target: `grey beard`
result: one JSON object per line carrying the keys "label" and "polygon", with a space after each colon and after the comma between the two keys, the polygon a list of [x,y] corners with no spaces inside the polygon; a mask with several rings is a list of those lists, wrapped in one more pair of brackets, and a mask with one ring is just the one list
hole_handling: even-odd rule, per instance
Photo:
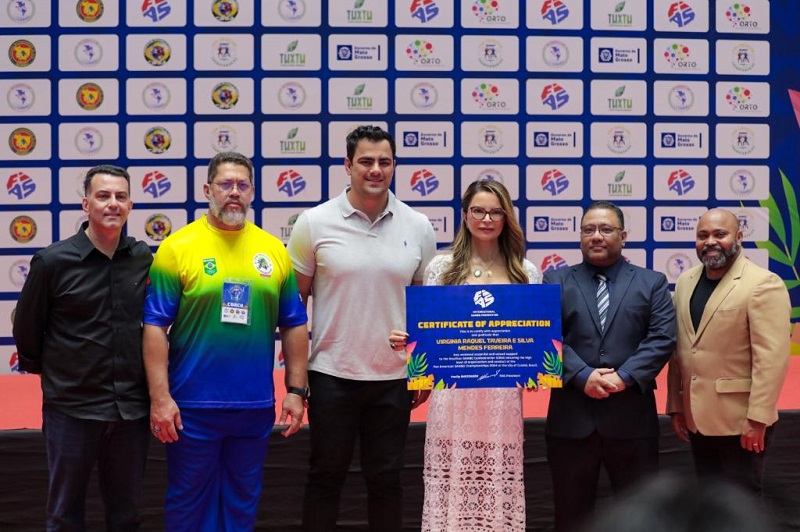
{"label": "grey beard", "polygon": [[[725,251],[720,245],[713,248],[705,248],[699,257],[704,266],[712,270],[725,268],[739,253],[739,246],[737,242],[734,242],[729,251]],[[721,252],[721,254],[715,257],[708,257],[703,253],[707,249],[713,249]]]}
{"label": "grey beard", "polygon": [[242,225],[246,221],[247,207],[241,212],[233,212],[220,209],[213,199],[209,201],[209,205],[212,215],[225,225],[235,227]]}

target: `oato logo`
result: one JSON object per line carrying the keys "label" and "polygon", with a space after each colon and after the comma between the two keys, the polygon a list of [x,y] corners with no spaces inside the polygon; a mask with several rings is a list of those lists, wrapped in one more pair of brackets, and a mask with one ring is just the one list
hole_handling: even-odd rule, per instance
{"label": "oato logo", "polygon": [[291,22],[302,19],[304,17],[306,10],[306,6],[304,0],[280,0],[278,7],[278,12],[280,17],[287,22]]}
{"label": "oato logo", "polygon": [[81,153],[85,155],[97,154],[101,149],[103,145],[103,137],[100,131],[96,128],[89,126],[80,129],[75,135],[74,142],[76,149]]}
{"label": "oato logo", "polygon": [[171,57],[171,48],[169,44],[165,39],[152,39],[146,43],[144,50],[144,58],[151,66],[160,67],[167,63]]}
{"label": "oato logo", "polygon": [[89,67],[98,64],[101,60],[103,56],[103,49],[99,42],[91,38],[87,38],[79,41],[76,45],[74,52],[75,59],[80,65]]}
{"label": "oato logo", "polygon": [[144,87],[142,94],[142,99],[146,107],[151,110],[155,111],[163,109],[169,104],[171,96],[168,86],[159,82],[153,82]]}
{"label": "oato logo", "polygon": [[160,214],[153,214],[145,221],[145,232],[153,241],[163,241],[171,232],[172,228],[172,224],[170,220],[166,215]]}
{"label": "oato logo", "polygon": [[413,105],[418,109],[423,110],[432,108],[438,102],[438,92],[434,84],[426,82],[419,82],[411,89],[411,100]]}
{"label": "oato logo", "polygon": [[238,103],[239,97],[239,92],[236,86],[229,82],[222,82],[215,86],[212,91],[212,101],[216,107],[222,110],[228,110],[233,108]]}
{"label": "oato logo", "polygon": [[7,90],[6,100],[12,110],[23,112],[30,110],[33,106],[35,99],[35,94],[32,87],[25,83],[16,83]]}
{"label": "oato logo", "polygon": [[144,136],[144,145],[149,152],[155,154],[161,154],[169,150],[171,143],[171,135],[167,129],[161,126],[157,126],[149,129]]}
{"label": "oato logo", "polygon": [[486,290],[479,290],[474,293],[473,299],[474,303],[482,308],[486,308],[493,304],[495,300],[494,296],[490,292]]}
{"label": "oato logo", "polygon": [[672,278],[676,279],[685,271],[691,267],[692,263],[691,259],[685,253],[677,253],[672,255],[668,258],[666,267],[667,271]]}
{"label": "oato logo", "polygon": [[7,13],[10,20],[15,23],[24,24],[32,20],[35,12],[35,5],[33,0],[9,0],[7,3]]}

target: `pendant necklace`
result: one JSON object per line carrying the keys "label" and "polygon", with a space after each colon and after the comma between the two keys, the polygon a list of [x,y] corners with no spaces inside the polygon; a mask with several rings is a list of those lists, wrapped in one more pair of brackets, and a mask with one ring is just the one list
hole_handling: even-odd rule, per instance
{"label": "pendant necklace", "polygon": [[474,270],[473,268],[472,274],[475,278],[479,278],[483,276],[485,272],[486,277],[491,279],[493,277],[493,273],[491,269],[496,261],[497,257],[495,257],[488,265],[482,268],[480,266],[474,265]]}

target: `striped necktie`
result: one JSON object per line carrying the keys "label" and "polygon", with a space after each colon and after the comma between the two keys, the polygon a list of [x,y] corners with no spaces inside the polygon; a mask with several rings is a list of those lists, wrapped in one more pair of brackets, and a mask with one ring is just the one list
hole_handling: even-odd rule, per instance
{"label": "striped necktie", "polygon": [[597,306],[600,320],[601,330],[605,330],[605,324],[607,316],[609,304],[609,293],[607,283],[607,276],[599,272],[596,276],[598,281],[597,296]]}

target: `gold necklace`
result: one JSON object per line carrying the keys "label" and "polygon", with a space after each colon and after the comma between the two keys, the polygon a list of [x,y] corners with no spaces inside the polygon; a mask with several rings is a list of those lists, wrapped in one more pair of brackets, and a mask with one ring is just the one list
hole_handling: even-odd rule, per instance
{"label": "gold necklace", "polygon": [[[479,278],[486,274],[486,277],[491,279],[493,276],[492,268],[494,264],[498,257],[496,256],[487,266],[481,267],[478,265],[473,264],[474,267],[472,274],[475,278]],[[476,261],[473,259],[473,263]]]}

